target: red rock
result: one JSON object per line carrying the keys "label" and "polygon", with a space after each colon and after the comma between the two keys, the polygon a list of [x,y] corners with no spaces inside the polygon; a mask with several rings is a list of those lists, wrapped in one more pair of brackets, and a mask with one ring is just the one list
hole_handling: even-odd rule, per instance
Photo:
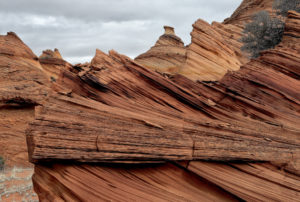
{"label": "red rock", "polygon": [[215,22],[211,25],[204,21],[200,19],[193,24],[193,30],[191,34],[192,38],[192,42],[187,49],[187,58],[185,63],[181,69],[180,68],[179,74],[183,75],[192,80],[195,81],[199,80],[203,81],[213,81],[221,79],[228,71],[235,71],[239,69],[241,65],[248,61],[247,57],[241,53],[240,49],[242,45],[239,41],[241,35],[242,29],[236,26],[232,25],[226,25],[219,23]]}
{"label": "red rock", "polygon": [[[58,81],[58,85],[66,87],[69,91],[59,92],[48,98],[47,102],[36,110],[36,120],[32,123],[28,132],[29,154],[33,162],[53,159],[89,162],[142,160],[146,161],[167,160],[197,160],[201,159],[228,160],[243,160],[288,161],[300,154],[300,143],[296,139],[297,135],[296,131],[297,127],[293,117],[298,115],[284,106],[280,109],[283,113],[292,115],[281,120],[278,112],[269,107],[264,106],[261,110],[268,110],[269,117],[259,111],[262,101],[252,103],[255,99],[244,100],[238,96],[240,94],[247,98],[250,93],[258,94],[256,99],[259,99],[260,92],[255,92],[258,88],[254,88],[242,79],[232,83],[232,77],[227,76],[230,80],[227,89],[238,94],[234,97],[241,100],[241,104],[253,107],[252,111],[239,112],[234,103],[231,110],[239,114],[223,115],[229,113],[225,108],[219,108],[225,100],[219,100],[214,97],[207,99],[177,85],[162,76],[137,65],[129,59],[114,52],[107,55],[97,49],[96,55],[92,61],[90,70],[79,76],[67,71],[62,74],[62,79]],[[291,96],[298,90],[290,91],[291,87],[275,86]],[[245,68],[237,72],[244,76],[251,77]],[[259,84],[259,75],[254,74],[252,80]],[[240,87],[247,85],[248,92],[241,92]],[[94,101],[79,97],[76,94],[94,99]],[[255,117],[249,120],[247,115],[251,116],[256,109]],[[291,86],[295,86],[298,82],[290,80]],[[269,97],[263,96],[264,100],[268,101]],[[226,76],[222,81],[226,85]],[[235,82],[239,88],[235,89]],[[276,113],[279,118],[274,118]],[[196,85],[193,81],[190,85]],[[286,136],[280,136],[283,132]],[[81,110],[81,114],[76,113]]]}
{"label": "red rock", "polygon": [[[288,15],[285,34],[281,44],[273,50],[265,51],[260,58],[253,60],[242,66],[240,70],[228,73],[218,82],[194,82],[181,75],[176,75],[169,79],[138,65],[126,57],[113,52],[107,55],[98,50],[89,68],[80,72],[64,71],[57,83],[56,90],[58,94],[54,94],[38,109],[35,120],[28,131],[28,141],[31,154],[34,160],[49,160],[53,159],[85,161],[100,161],[119,162],[128,160],[132,163],[140,163],[146,160],[174,160],[170,148],[159,149],[159,145],[153,137],[168,139],[173,148],[188,140],[184,138],[184,132],[196,139],[202,137],[196,130],[201,130],[205,138],[193,145],[193,156],[199,156],[204,159],[220,158],[217,160],[240,159],[261,160],[266,157],[275,162],[269,163],[218,163],[195,161],[176,164],[177,168],[167,164],[159,168],[158,174],[151,164],[140,171],[133,164],[134,171],[123,165],[117,170],[110,164],[36,166],[34,179],[35,187],[41,199],[66,200],[99,199],[117,200],[120,195],[122,200],[140,200],[152,193],[153,200],[173,200],[172,196],[180,200],[192,200],[201,196],[208,197],[203,191],[203,186],[195,185],[195,189],[191,187],[186,191],[182,188],[172,188],[182,183],[189,183],[190,177],[178,177],[179,173],[187,169],[220,187],[239,199],[250,200],[298,200],[299,188],[299,131],[300,110],[299,95],[300,89],[298,66],[299,68],[299,39],[297,30],[300,24],[299,14],[293,12]],[[295,149],[294,154],[287,159],[288,152],[279,152],[280,144],[289,144],[288,149]],[[184,151],[189,144],[184,143],[184,147],[176,147],[177,154],[186,155]],[[150,190],[154,179],[161,187],[156,191]],[[119,147],[122,141],[130,144],[134,143],[135,147]],[[107,156],[99,156],[103,147],[107,147]],[[216,198],[213,200],[225,200],[232,195],[223,195],[224,198]],[[174,169],[174,177],[165,179],[171,173],[170,169]],[[206,189],[206,194],[215,195],[214,191]],[[238,141],[228,147],[228,141]],[[176,195],[170,195],[170,190],[176,190]],[[109,140],[103,145],[103,136]],[[116,194],[110,194],[112,188]],[[177,184],[171,181],[176,178]],[[177,135],[171,136],[175,130]],[[61,152],[52,152],[57,149]],[[223,141],[217,140],[222,137]]]}
{"label": "red rock", "polygon": [[139,64],[156,71],[163,73],[171,74],[175,74],[179,72],[186,59],[186,48],[182,41],[179,37],[175,35],[174,28],[168,26],[164,26],[165,32],[162,36],[160,36],[155,45],[151,49],[135,58],[135,61]]}
{"label": "red rock", "polygon": [[56,80],[58,77],[62,69],[69,69],[73,66],[72,65],[64,60],[63,59],[58,49],[54,49],[54,51],[50,50],[45,50],[39,58],[39,62],[40,62],[43,68],[52,80]]}
{"label": "red rock", "polygon": [[16,174],[26,174],[26,176],[16,176],[10,173],[11,168],[16,167],[26,168],[31,171],[33,166],[28,160],[28,156],[25,133],[24,132],[28,126],[29,122],[34,120],[34,106],[40,104],[47,95],[49,88],[49,81],[35,55],[21,40],[15,33],[10,32],[6,35],[0,35],[0,156],[4,158],[5,162],[5,166],[4,171],[0,171],[1,185],[0,201],[6,201],[28,199],[37,199],[36,195],[32,197],[33,191],[29,173],[25,173],[23,168]]}
{"label": "red rock", "polygon": [[[207,39],[216,45],[217,53],[211,48],[207,53],[208,59],[203,64],[211,64],[212,77],[202,79],[198,76],[192,80],[179,74],[166,77],[147,68],[114,51],[106,54],[98,50],[91,63],[83,64],[61,68],[56,81],[52,83],[52,91],[48,88],[49,82],[45,72],[34,54],[15,34],[0,37],[0,75],[4,82],[0,82],[1,114],[0,125],[1,145],[12,143],[13,147],[4,147],[3,151],[12,156],[21,151],[21,157],[13,161],[24,159],[24,147],[13,145],[12,137],[18,136],[18,145],[24,135],[23,131],[27,122],[33,119],[33,109],[35,105],[35,117],[28,130],[27,138],[31,160],[40,162],[35,166],[34,185],[40,199],[44,201],[63,200],[75,201],[90,200],[143,200],[166,201],[244,200],[263,201],[277,200],[297,201],[300,190],[299,169],[300,132],[299,123],[300,118],[299,45],[300,13],[290,12],[286,22],[285,34],[281,44],[274,49],[265,51],[261,57],[247,63],[237,51],[240,44],[236,43],[239,26],[215,23],[211,26],[199,21],[203,26],[194,29],[195,35],[194,40],[209,33],[220,34],[227,38],[232,37],[229,33],[235,29],[233,39],[226,42],[217,38]],[[227,73],[224,77],[218,78],[227,71],[214,73],[213,67],[219,64],[222,68],[233,61],[237,61],[243,64],[239,70]],[[190,50],[196,54],[186,60],[196,60],[207,52],[198,44],[193,43]],[[44,53],[43,58],[48,57],[61,60],[59,56],[50,51]],[[198,159],[223,161],[223,163],[198,161]],[[255,161],[265,160],[270,162],[261,163],[255,162],[247,163],[248,160]],[[159,164],[144,164],[151,162],[165,162],[169,163]],[[229,160],[243,160],[239,163],[227,162]],[[183,162],[174,162],[181,159],[192,160]],[[77,161],[86,162],[83,164],[73,164]],[[5,151],[19,148],[17,152]],[[232,20],[239,23],[238,17]],[[103,161],[107,164],[94,163]],[[195,33],[201,29],[201,34]]]}
{"label": "red rock", "polygon": [[4,157],[7,166],[30,165],[27,161],[27,150],[25,142],[25,136],[24,132],[27,126],[28,122],[32,121],[34,117],[34,105],[38,104],[47,96],[48,90],[47,86],[49,82],[42,69],[42,68],[33,52],[27,47],[15,33],[10,32],[6,35],[1,35],[0,38],[0,95],[0,133],[1,141],[0,154]]}
{"label": "red rock", "polygon": [[231,16],[231,17],[224,20],[224,23],[227,24],[231,24],[239,26],[244,26],[244,24],[250,21],[251,21],[253,14],[254,14],[260,11],[265,10],[272,14],[273,13],[272,9],[272,5],[274,1],[275,0],[243,0],[241,4],[240,5]]}
{"label": "red rock", "polygon": [[[54,165],[49,167],[39,165],[35,167],[35,173],[33,180],[36,190],[39,194],[40,200],[45,201],[65,200],[66,201],[104,201],[108,200],[117,201],[204,201],[237,201],[237,198],[194,174],[169,163],[164,165],[140,166],[127,166],[121,165],[112,167],[105,165],[100,166],[92,165],[68,165],[70,166]],[[56,185],[61,186],[58,190]],[[42,181],[45,183],[40,183]]]}

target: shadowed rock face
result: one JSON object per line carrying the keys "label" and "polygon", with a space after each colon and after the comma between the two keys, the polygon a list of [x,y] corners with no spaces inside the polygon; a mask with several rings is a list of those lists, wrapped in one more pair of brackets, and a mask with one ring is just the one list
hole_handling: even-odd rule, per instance
{"label": "shadowed rock face", "polygon": [[151,69],[162,73],[173,74],[178,73],[181,66],[185,63],[186,57],[186,49],[183,42],[179,37],[175,35],[174,28],[168,26],[164,26],[165,32],[162,36],[161,35],[156,43],[151,49],[135,58],[135,61],[139,64]]}

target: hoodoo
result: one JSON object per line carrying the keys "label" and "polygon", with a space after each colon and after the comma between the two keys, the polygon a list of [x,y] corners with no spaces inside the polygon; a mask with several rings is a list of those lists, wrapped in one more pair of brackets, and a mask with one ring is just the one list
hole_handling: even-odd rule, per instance
{"label": "hoodoo", "polygon": [[186,57],[186,48],[183,42],[179,37],[175,35],[174,28],[169,26],[164,26],[165,31],[163,35],[159,37],[156,43],[151,49],[135,58],[136,62],[148,68],[162,73],[173,74],[178,73],[181,66],[185,63]]}

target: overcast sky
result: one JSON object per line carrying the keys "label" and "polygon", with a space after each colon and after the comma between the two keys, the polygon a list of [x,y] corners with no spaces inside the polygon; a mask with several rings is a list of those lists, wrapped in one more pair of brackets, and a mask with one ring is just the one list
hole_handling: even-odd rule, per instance
{"label": "overcast sky", "polygon": [[163,32],[163,26],[167,25],[175,27],[175,32],[186,44],[190,43],[190,33],[192,30],[192,24],[199,18],[203,19],[209,22],[215,21],[222,22],[225,18],[230,16],[239,5],[242,0],[0,0],[0,34],[2,35],[9,31],[13,31],[39,56],[43,50],[58,48],[62,54],[63,58],[72,63],[90,61],[94,55],[97,48],[106,52],[112,49],[133,58],[149,49]]}

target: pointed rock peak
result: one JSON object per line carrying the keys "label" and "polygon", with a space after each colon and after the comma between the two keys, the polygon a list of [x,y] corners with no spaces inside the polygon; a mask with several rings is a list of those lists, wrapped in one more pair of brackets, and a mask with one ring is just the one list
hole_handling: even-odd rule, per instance
{"label": "pointed rock peak", "polygon": [[13,37],[21,41],[21,40],[17,35],[15,32],[7,32],[7,36]]}
{"label": "pointed rock peak", "polygon": [[168,26],[164,26],[165,33],[163,34],[175,35],[175,32],[173,27]]}
{"label": "pointed rock peak", "polygon": [[94,57],[91,62],[91,64],[93,67],[102,68],[104,66],[113,66],[113,64],[115,64],[114,60],[107,54],[102,51],[98,49],[96,49],[96,52]]}
{"label": "pointed rock peak", "polygon": [[18,37],[16,33],[12,32],[8,32],[7,35],[0,35],[0,55],[7,55],[16,57],[27,58],[36,60],[38,58],[37,57],[27,45]]}
{"label": "pointed rock peak", "polygon": [[50,50],[51,49],[44,50],[42,54],[40,55],[39,59],[51,59],[49,58],[56,59],[63,59],[58,49],[56,48],[55,47],[54,51]]}

